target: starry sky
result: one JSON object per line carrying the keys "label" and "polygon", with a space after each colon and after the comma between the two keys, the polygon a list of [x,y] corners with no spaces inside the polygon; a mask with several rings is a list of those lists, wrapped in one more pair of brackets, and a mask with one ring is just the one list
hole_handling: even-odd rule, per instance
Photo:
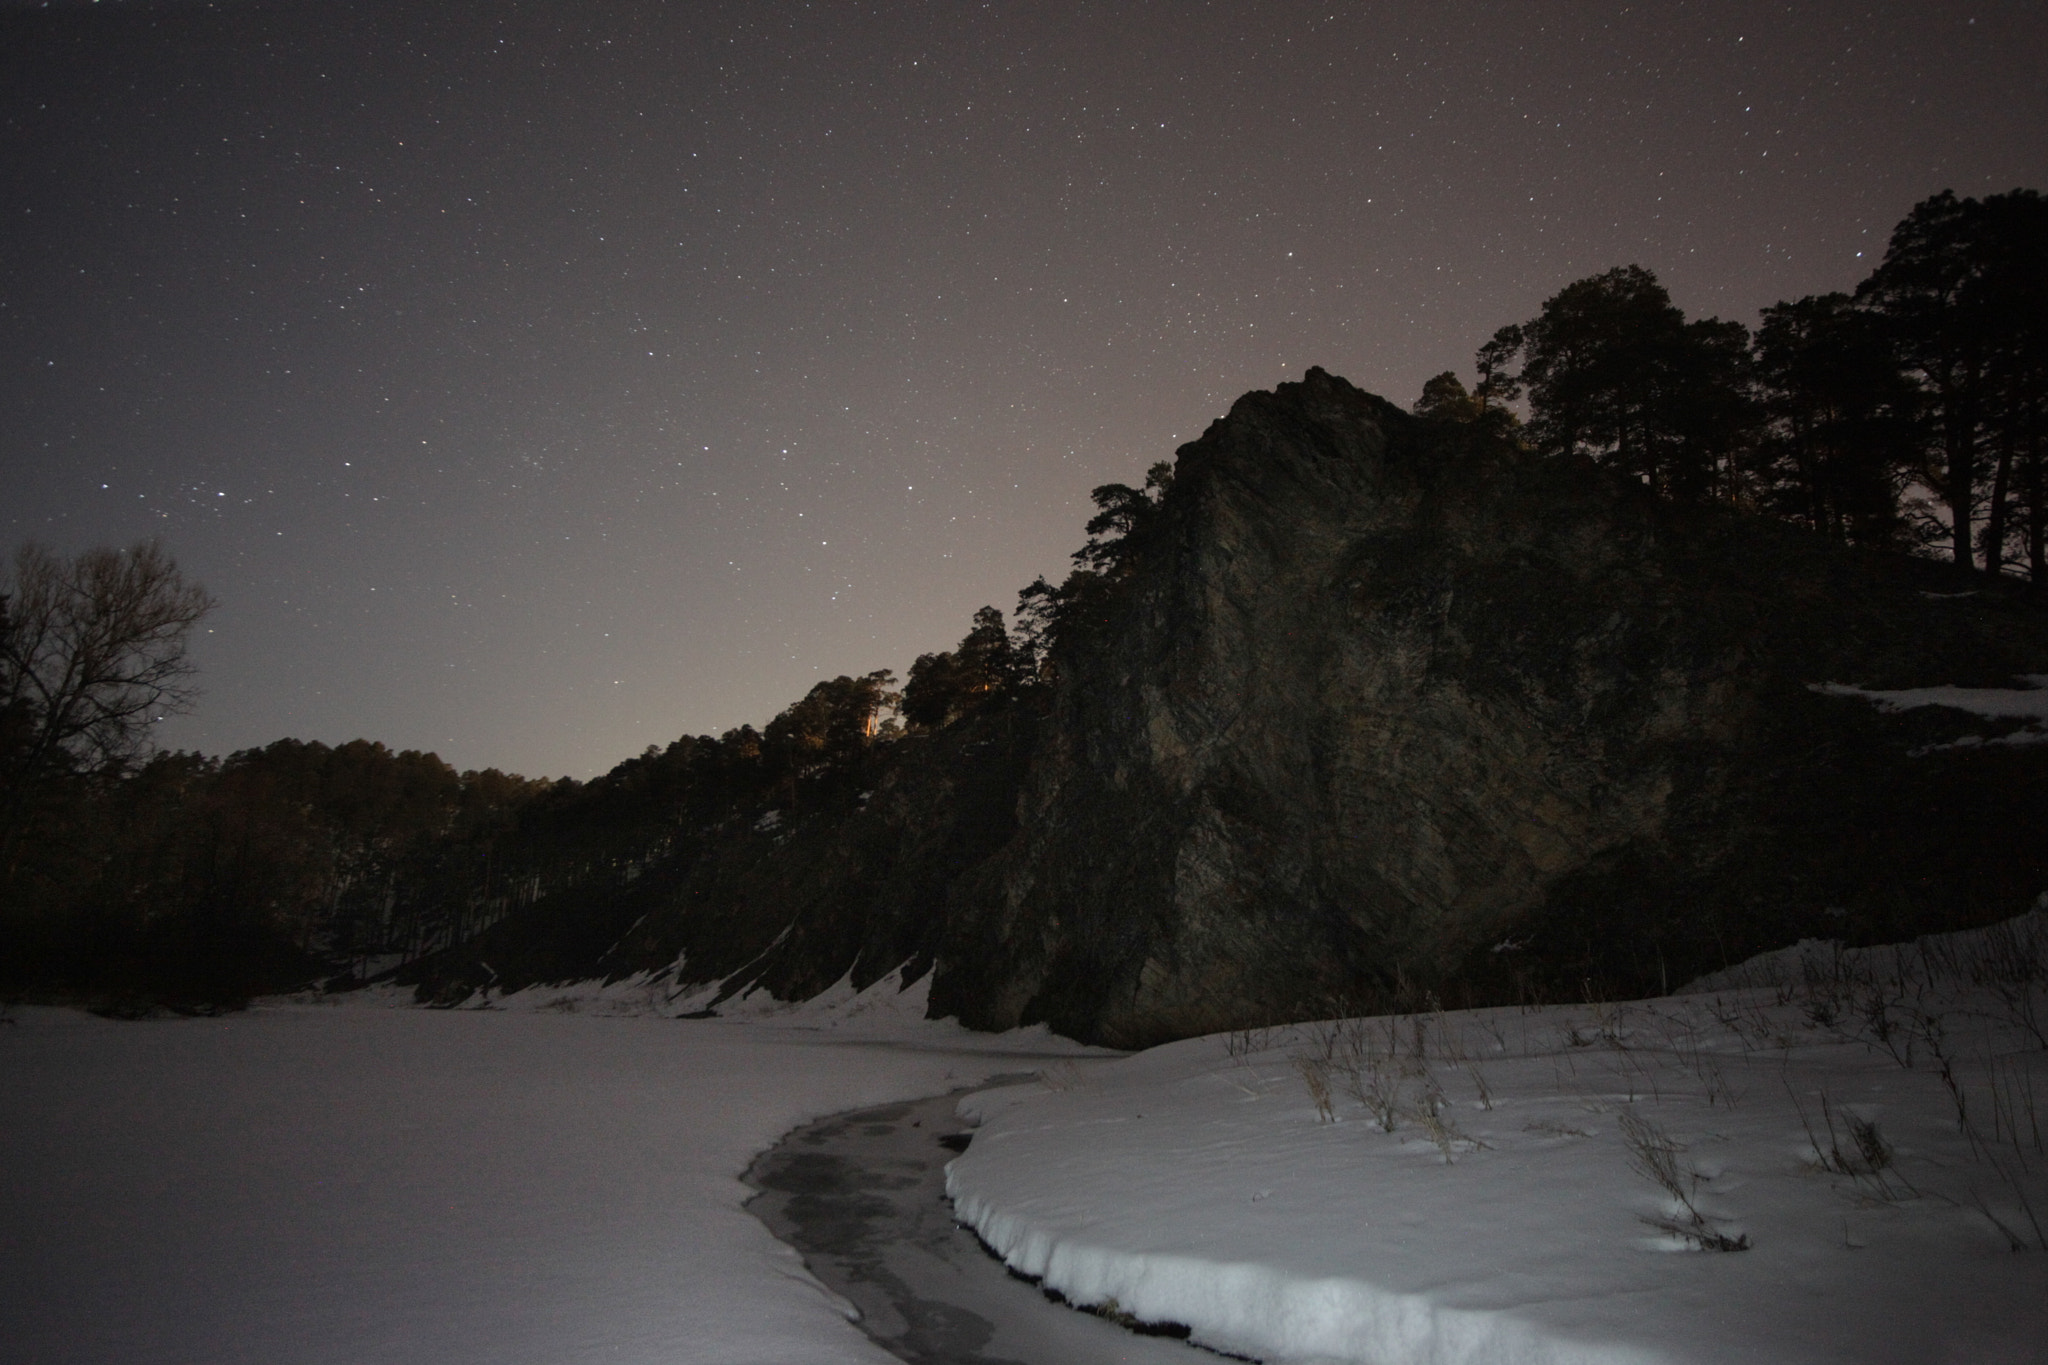
{"label": "starry sky", "polygon": [[67,552],[157,534],[221,602],[195,643],[207,695],[160,740],[217,754],[284,736],[432,749],[459,766],[588,777],[651,743],[765,720],[823,676],[893,667],[958,640],[975,608],[1065,570],[1097,483],[1137,480],[1244,393],[1321,365],[1401,403],[1570,280],[1630,261],[1654,269],[1688,313],[1744,320],[1776,300],[1855,285],[1917,199],[2048,186],[2048,8],[2038,3],[1209,3],[752,3],[109,0],[0,8],[0,532]]}

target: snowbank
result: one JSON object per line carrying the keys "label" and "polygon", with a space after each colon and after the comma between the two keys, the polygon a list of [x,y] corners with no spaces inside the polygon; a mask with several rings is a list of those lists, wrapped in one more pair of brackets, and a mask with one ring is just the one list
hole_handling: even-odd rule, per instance
{"label": "snowbank", "polygon": [[[931,979],[928,971],[906,987],[900,967],[862,989],[854,988],[850,974],[808,1001],[786,1002],[757,987],[717,1002],[724,983],[716,980],[678,992],[662,972],[643,972],[611,982],[592,980],[528,987],[512,993],[479,992],[456,1008],[619,1017],[690,1018],[693,1022],[716,1001],[715,1018],[727,1021],[749,1020],[778,1023],[792,1028],[865,1034],[885,1034],[919,1038],[987,1039],[950,1020],[926,1020]],[[410,1007],[414,1002],[410,987],[378,986],[332,998],[344,1003]],[[1004,1049],[1053,1043],[1054,1034],[1041,1026],[1004,1035]],[[300,997],[300,1003],[322,1003],[322,996]]]}
{"label": "snowbank", "polygon": [[2048,893],[2043,893],[2029,912],[1992,928],[1926,935],[1910,943],[1851,948],[1833,940],[1803,940],[1790,947],[1763,953],[1736,965],[1686,983],[1673,992],[1677,995],[1703,995],[1764,988],[1777,992],[1810,993],[1831,982],[1869,983],[1880,979],[1913,983],[1926,992],[1941,992],[1955,983],[1983,984],[1970,979],[1986,969],[2004,967],[2006,976],[2027,976],[2029,963],[2048,964]]}
{"label": "snowbank", "polygon": [[1985,719],[2021,719],[2028,723],[2011,733],[1988,740],[1973,735],[1921,751],[1972,746],[1985,743],[2016,745],[2048,742],[2048,674],[2021,675],[2025,688],[2005,689],[1965,688],[1946,685],[1912,689],[1872,690],[1834,683],[1811,684],[1811,690],[1826,695],[1860,697],[1885,712],[1895,713],[1931,706],[1956,710]]}
{"label": "snowbank", "polygon": [[1827,970],[1786,969],[1759,985],[1621,1005],[1420,1015],[1191,1040],[1082,1073],[1054,1068],[1044,1082],[969,1098],[982,1128],[948,1175],[959,1213],[1012,1267],[1075,1300],[1146,1320],[1186,1323],[1202,1343],[1267,1360],[1376,1363],[2048,1361],[2048,991],[2048,939],[2032,916],[1989,935],[1950,936],[1925,953],[1826,954]]}

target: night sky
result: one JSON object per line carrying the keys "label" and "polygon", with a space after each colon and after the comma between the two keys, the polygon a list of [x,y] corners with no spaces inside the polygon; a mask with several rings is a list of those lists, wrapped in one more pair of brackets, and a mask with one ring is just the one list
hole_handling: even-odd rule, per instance
{"label": "night sky", "polygon": [[196,645],[207,696],[162,742],[217,753],[289,736],[434,749],[457,765],[588,776],[654,742],[765,720],[821,677],[893,666],[957,641],[974,609],[1067,568],[1096,483],[1136,480],[1245,392],[1322,365],[1400,403],[1570,280],[1630,261],[1654,269],[1688,313],[1744,320],[1773,301],[1856,284],[1915,200],[2048,185],[2048,8],[2040,4],[1189,4],[115,3],[0,10],[0,531],[70,551],[157,533],[221,601]]}

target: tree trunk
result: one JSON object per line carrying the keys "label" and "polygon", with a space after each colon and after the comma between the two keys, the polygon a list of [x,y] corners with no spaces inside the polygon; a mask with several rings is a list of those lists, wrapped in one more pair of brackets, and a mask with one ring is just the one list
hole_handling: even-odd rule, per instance
{"label": "tree trunk", "polygon": [[1973,517],[1974,463],[1966,443],[1961,450],[1951,446],[1945,499],[1951,512],[1953,560],[1962,567],[1974,567],[1975,562],[1972,543]]}
{"label": "tree trunk", "polygon": [[2048,479],[2044,479],[2043,402],[2037,397],[2031,405],[2027,467],[2026,498],[2028,509],[2028,551],[2031,582],[2036,594],[2048,594],[2048,557],[2048,507],[2044,507],[2044,485]]}
{"label": "tree trunk", "polygon": [[1995,577],[2002,572],[2007,531],[2006,513],[2015,441],[2012,420],[2002,424],[1984,535],[1984,565],[1986,572]]}
{"label": "tree trunk", "polygon": [[1949,383],[1943,416],[1945,454],[1947,463],[1945,497],[1952,517],[1952,539],[1954,562],[1965,567],[1974,567],[1973,524],[1975,478],[1975,419],[1961,383]]}

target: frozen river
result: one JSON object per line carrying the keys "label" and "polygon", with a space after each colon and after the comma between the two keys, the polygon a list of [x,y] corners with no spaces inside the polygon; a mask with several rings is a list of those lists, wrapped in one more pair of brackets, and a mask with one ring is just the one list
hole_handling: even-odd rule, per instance
{"label": "frozen river", "polygon": [[69,1011],[25,1010],[0,1035],[0,1359],[15,1365],[439,1362],[706,1362],[771,1365],[892,1360],[848,1321],[844,1306],[743,1206],[752,1193],[739,1173],[792,1127],[830,1114],[943,1092],[1077,1051],[1042,1034],[996,1039],[907,1019],[678,1020],[565,1012],[437,1012],[360,1007],[277,1006],[227,1018],[114,1023]]}
{"label": "frozen river", "polygon": [[[700,1004],[633,983],[528,992],[479,1011],[278,1004],[231,1018],[123,1023],[40,1009],[0,1024],[0,1363],[61,1363],[702,1362],[720,1365],[1092,1365],[1093,1361],[1200,1362],[1193,1348],[1049,1305],[951,1225],[957,1210],[1011,1262],[1079,1302],[1189,1328],[1194,1341],[1269,1360],[1484,1360],[1506,1365],[1727,1365],[1756,1360],[1817,1365],[2048,1364],[2048,1154],[2040,1118],[2048,1083],[2048,917],[1891,948],[1801,945],[1667,999],[1333,1022],[1182,1041],[1116,1060],[1035,1031],[990,1037],[923,1020],[922,990],[838,988],[801,1007],[738,1006],[754,1018],[673,1019]],[[954,1094],[1020,1073],[1039,1082],[979,1091],[960,1104],[981,1121],[963,1152]]]}

